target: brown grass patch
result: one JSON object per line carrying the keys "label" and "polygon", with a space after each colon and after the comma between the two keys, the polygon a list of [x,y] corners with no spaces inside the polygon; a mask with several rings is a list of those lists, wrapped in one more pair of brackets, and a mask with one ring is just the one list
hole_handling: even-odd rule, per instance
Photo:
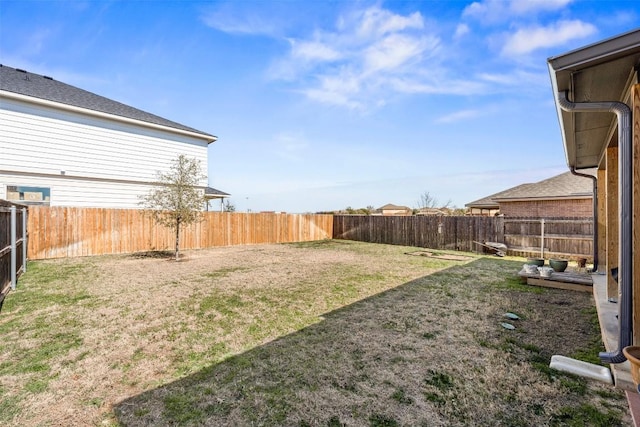
{"label": "brown grass patch", "polygon": [[[0,330],[4,337],[0,349],[0,418],[6,425],[298,425],[558,425],[576,413],[589,413],[591,426],[629,422],[623,395],[605,386],[546,369],[551,354],[574,355],[597,339],[589,294],[530,288],[508,280],[516,273],[522,261],[474,257],[472,263],[405,256],[406,247],[334,241],[303,244],[221,248],[187,253],[189,262],[167,262],[163,257],[143,256],[104,257],[35,263],[23,278],[18,291],[10,295],[0,318]],[[507,310],[521,316],[512,332],[499,327]],[[15,367],[3,362],[21,358],[32,361]]]}

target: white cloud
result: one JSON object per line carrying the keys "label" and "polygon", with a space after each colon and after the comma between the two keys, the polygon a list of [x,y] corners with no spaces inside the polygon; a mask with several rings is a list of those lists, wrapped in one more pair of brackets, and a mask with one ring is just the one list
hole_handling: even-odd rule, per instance
{"label": "white cloud", "polygon": [[242,7],[238,8],[232,3],[221,3],[218,7],[206,9],[201,15],[200,19],[208,26],[220,31],[233,34],[256,35],[265,35],[276,36],[281,30],[282,24],[275,16],[271,15],[261,14],[259,10],[254,10],[246,9]]}
{"label": "white cloud", "polygon": [[384,105],[394,92],[404,93],[457,92],[445,79],[436,79],[436,76],[447,76],[443,71],[438,73],[441,39],[427,29],[422,15],[417,12],[404,16],[378,7],[370,8],[341,16],[333,30],[316,31],[309,37],[290,40],[291,49],[286,57],[275,60],[269,70],[270,78],[286,80],[299,87],[295,89],[313,101],[355,109],[366,110]]}
{"label": "white cloud", "polygon": [[517,14],[523,14],[540,11],[552,11],[562,9],[574,0],[512,0],[510,3],[510,9]]}
{"label": "white cloud", "polygon": [[457,39],[462,37],[470,32],[470,29],[468,25],[464,24],[459,24],[456,28],[456,30],[454,36]]}
{"label": "white cloud", "polygon": [[594,25],[577,20],[572,20],[568,21],[560,21],[545,27],[532,27],[519,29],[512,35],[508,37],[502,49],[502,53],[508,55],[519,55],[529,53],[537,49],[563,45],[569,41],[586,37],[596,33],[597,29]]}
{"label": "white cloud", "polygon": [[504,73],[487,73],[487,72],[478,74],[478,78],[483,81],[504,86],[515,86],[522,87],[523,82],[527,82],[527,87],[534,85],[541,87],[545,87],[548,86],[548,75],[545,70],[539,73],[531,72],[519,69],[515,69]]}
{"label": "white cloud", "polygon": [[475,118],[480,116],[484,114],[482,110],[462,110],[457,112],[456,112],[440,117],[435,120],[436,123],[451,123],[458,122]]}
{"label": "white cloud", "polygon": [[463,17],[476,19],[486,24],[498,22],[505,22],[516,16],[531,15],[539,12],[560,10],[566,6],[574,0],[483,0],[474,2],[463,10]]}
{"label": "white cloud", "polygon": [[312,61],[333,61],[339,59],[342,55],[339,51],[324,43],[316,41],[302,41],[290,40],[292,48],[291,53],[292,56],[300,59]]}
{"label": "white cloud", "polygon": [[[356,33],[360,38],[368,38],[393,33],[410,29],[423,29],[424,23],[421,13],[417,12],[405,17],[377,7],[373,7],[366,10],[361,14],[356,14],[351,20],[358,21]],[[348,30],[349,20],[340,20],[339,28],[342,30]]]}
{"label": "white cloud", "polygon": [[426,50],[433,51],[437,48],[439,43],[438,39],[434,37],[428,38],[424,37],[418,38],[401,34],[392,34],[374,43],[364,51],[364,68],[367,73],[374,72],[380,70],[388,70],[395,69],[412,60],[419,60],[421,56]]}

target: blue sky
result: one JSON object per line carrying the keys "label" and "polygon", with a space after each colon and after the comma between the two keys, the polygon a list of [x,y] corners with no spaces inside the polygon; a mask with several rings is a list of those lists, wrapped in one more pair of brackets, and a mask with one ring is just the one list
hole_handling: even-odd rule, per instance
{"label": "blue sky", "polygon": [[534,182],[567,171],[546,63],[546,58],[640,27],[640,7],[636,1],[523,0],[437,1],[30,1],[0,1],[0,63],[42,74],[218,136],[219,140],[209,146],[209,185],[232,194],[231,201],[239,210],[305,212],[397,204],[415,207],[425,191],[442,203],[450,200],[456,207],[521,183]]}

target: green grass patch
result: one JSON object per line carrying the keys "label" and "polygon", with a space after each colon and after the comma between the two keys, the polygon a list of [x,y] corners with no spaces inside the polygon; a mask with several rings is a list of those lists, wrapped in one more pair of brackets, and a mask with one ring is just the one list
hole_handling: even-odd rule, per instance
{"label": "green grass patch", "polygon": [[551,416],[550,425],[555,427],[556,426],[581,427],[585,426],[600,427],[615,427],[623,425],[621,417],[611,410],[603,411],[593,405],[584,403],[578,406],[566,407],[562,408]]}

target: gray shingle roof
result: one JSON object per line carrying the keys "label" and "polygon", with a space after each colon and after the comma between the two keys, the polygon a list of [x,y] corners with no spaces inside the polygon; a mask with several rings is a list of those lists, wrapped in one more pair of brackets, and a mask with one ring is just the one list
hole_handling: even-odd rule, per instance
{"label": "gray shingle roof", "polygon": [[518,186],[511,189],[505,190],[502,191],[472,202],[465,204],[466,207],[482,208],[489,209],[498,209],[500,205],[494,200],[499,197],[503,194],[513,190],[520,189],[518,188],[525,186],[532,185],[534,184],[522,184]]}
{"label": "gray shingle roof", "polygon": [[206,187],[205,190],[205,197],[213,197],[217,196],[219,198],[226,196],[230,196],[230,194],[221,191],[211,187]]}
{"label": "gray shingle roof", "polygon": [[[564,198],[590,197],[593,193],[593,181],[587,178],[574,175],[570,172],[568,172],[534,183],[529,183],[523,184],[466,204],[467,207],[485,208],[498,207],[498,202],[507,202],[511,200],[557,199]],[[587,174],[595,176],[597,170],[593,168],[579,171],[581,173]]]}
{"label": "gray shingle roof", "polygon": [[135,108],[55,80],[50,77],[40,75],[0,64],[0,90],[86,109],[154,124],[200,134],[210,137],[211,141],[216,140],[215,136]]}

